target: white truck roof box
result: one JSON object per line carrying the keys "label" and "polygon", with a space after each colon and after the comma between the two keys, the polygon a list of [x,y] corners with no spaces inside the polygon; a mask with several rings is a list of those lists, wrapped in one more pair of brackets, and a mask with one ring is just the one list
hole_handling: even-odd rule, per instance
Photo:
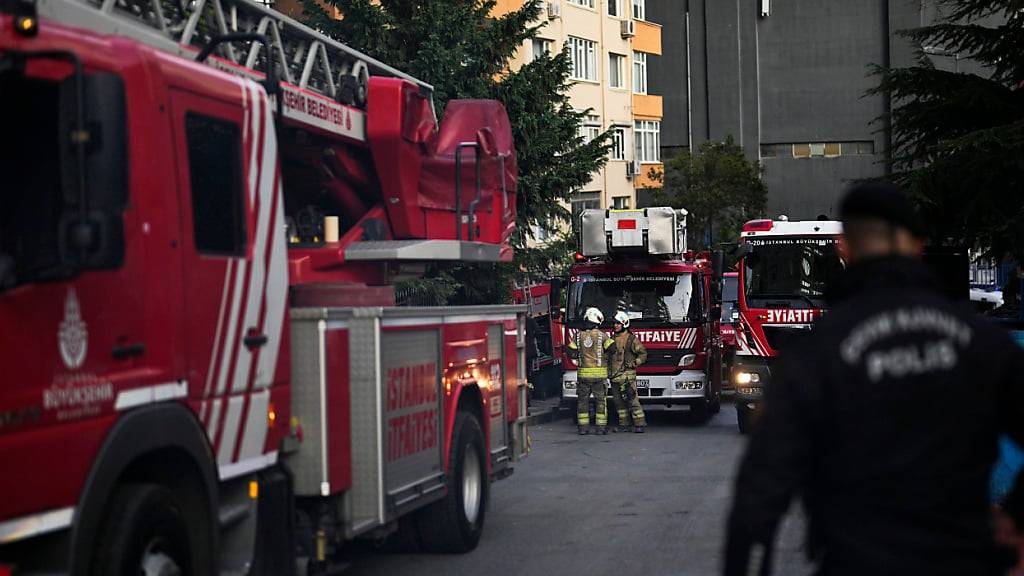
{"label": "white truck roof box", "polygon": [[584,257],[591,257],[618,254],[676,255],[686,251],[686,211],[665,207],[651,207],[637,210],[609,210],[589,209],[582,212],[580,218],[579,250]]}

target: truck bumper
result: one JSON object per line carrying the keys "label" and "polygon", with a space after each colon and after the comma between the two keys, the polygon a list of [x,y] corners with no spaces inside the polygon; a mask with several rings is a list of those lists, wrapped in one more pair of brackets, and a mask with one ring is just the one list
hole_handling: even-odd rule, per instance
{"label": "truck bumper", "polygon": [[[669,409],[691,405],[706,399],[706,384],[704,371],[685,370],[675,375],[638,375],[638,397],[644,409],[657,408]],[[570,409],[575,406],[577,399],[577,371],[565,371],[562,380],[562,406]],[[609,400],[611,400],[611,390],[609,386]],[[646,381],[647,387],[640,387]]]}
{"label": "truck bumper", "polygon": [[741,356],[737,355],[730,370],[729,378],[735,389],[735,402],[738,410],[754,411],[762,399],[767,387],[770,383],[772,376],[772,358],[764,357]]}

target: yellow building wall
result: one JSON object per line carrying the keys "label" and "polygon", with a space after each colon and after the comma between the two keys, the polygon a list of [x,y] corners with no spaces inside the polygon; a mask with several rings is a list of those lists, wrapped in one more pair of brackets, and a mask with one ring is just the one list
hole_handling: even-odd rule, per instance
{"label": "yellow building wall", "polygon": [[643,120],[658,120],[662,119],[664,115],[663,108],[663,97],[659,95],[639,94],[634,93],[632,96],[633,114],[636,119]]}
{"label": "yellow building wall", "polygon": [[641,173],[633,179],[635,188],[639,189],[648,188],[661,188],[664,183],[651,177],[650,174],[652,170],[659,174],[664,174],[664,164],[641,164]]}
{"label": "yellow building wall", "polygon": [[633,50],[658,55],[662,55],[662,28],[660,25],[642,21],[635,21],[636,30],[636,34],[632,42]]}

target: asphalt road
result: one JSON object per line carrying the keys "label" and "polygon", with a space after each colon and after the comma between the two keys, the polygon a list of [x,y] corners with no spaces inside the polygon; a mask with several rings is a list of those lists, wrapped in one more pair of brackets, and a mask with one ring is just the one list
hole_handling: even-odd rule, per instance
{"label": "asphalt road", "polygon": [[[532,454],[517,466],[514,475],[493,485],[484,535],[477,550],[466,555],[440,555],[357,552],[344,576],[377,575],[428,575],[651,576],[712,575],[721,573],[721,551],[735,470],[746,441],[737,431],[735,410],[731,404],[724,404],[721,413],[705,426],[688,425],[684,415],[652,414],[648,433],[579,437],[569,419],[531,427]],[[777,552],[775,573],[796,576],[810,573],[799,549],[802,539],[801,518],[793,512],[784,524]]]}

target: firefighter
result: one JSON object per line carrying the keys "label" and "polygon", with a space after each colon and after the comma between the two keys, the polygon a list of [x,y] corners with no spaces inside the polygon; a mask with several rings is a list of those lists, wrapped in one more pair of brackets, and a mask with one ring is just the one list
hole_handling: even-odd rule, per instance
{"label": "firefighter", "polygon": [[[908,199],[893,185],[874,183],[857,186],[841,202],[844,235],[838,247],[849,267],[830,292],[831,312],[817,321],[809,336],[796,341],[782,354],[765,397],[762,415],[739,468],[728,526],[725,574],[748,574],[754,558],[768,559],[779,522],[794,497],[801,495],[808,517],[808,553],[823,575],[1003,575],[1013,562],[1012,553],[996,546],[992,535],[988,486],[1000,431],[1024,443],[1024,355],[1003,331],[949,301],[921,259],[923,229]],[[1011,497],[1008,511],[1019,510]]]}
{"label": "firefighter", "polygon": [[570,355],[577,359],[578,367],[577,376],[577,402],[578,434],[585,435],[589,433],[589,398],[593,392],[596,402],[596,434],[607,434],[607,394],[608,362],[615,351],[615,341],[599,328],[605,319],[598,308],[590,307],[585,312],[585,329],[578,332],[570,341],[568,345]]}
{"label": "firefighter", "polygon": [[613,397],[617,409],[618,424],[612,431],[619,432],[629,432],[631,419],[633,432],[643,433],[646,426],[645,416],[637,395],[636,368],[645,363],[647,356],[646,350],[635,334],[629,330],[630,318],[624,310],[618,310],[615,316],[614,332],[615,352],[610,358],[609,365],[612,375],[610,379]]}

